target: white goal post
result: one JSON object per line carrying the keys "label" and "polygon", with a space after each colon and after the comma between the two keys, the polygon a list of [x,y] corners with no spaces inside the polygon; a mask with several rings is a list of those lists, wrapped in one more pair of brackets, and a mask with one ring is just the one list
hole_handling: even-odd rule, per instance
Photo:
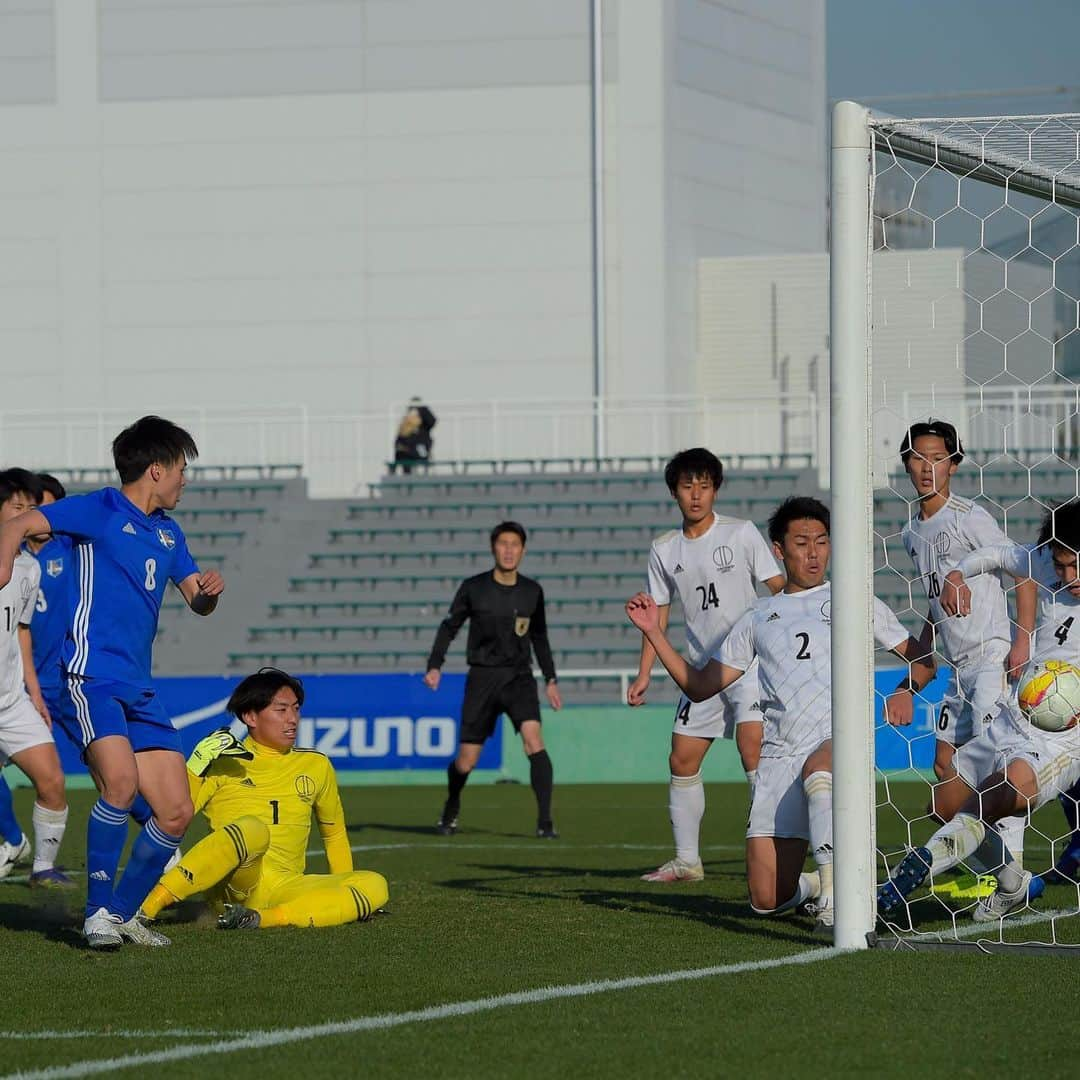
{"label": "white goal post", "polygon": [[[1080,210],[1080,115],[905,119],[877,116],[855,102],[836,103],[832,116],[830,236],[830,462],[832,509],[832,648],[835,888],[835,944],[842,949],[868,948],[875,932],[875,888],[882,864],[877,842],[874,727],[882,704],[874,689],[875,654],[872,627],[875,562],[895,535],[875,534],[875,494],[884,491],[904,501],[897,440],[909,424],[930,414],[954,418],[975,457],[969,469],[979,488],[1013,540],[1029,540],[1031,516],[1045,503],[1029,475],[1026,516],[984,484],[1009,464],[1036,469],[1043,456],[1066,465],[1077,460],[1079,369],[1065,377],[1065,354],[1077,341],[1076,288],[1065,283],[1066,272],[1080,280],[1080,230],[1069,241],[1070,215]],[[890,168],[899,182],[890,207],[875,207],[875,188]],[[874,270],[898,283],[890,297],[874,296]],[[877,343],[887,355],[879,371],[871,361]],[[1066,239],[1038,240],[1052,226]],[[879,268],[874,251],[887,257]]]}

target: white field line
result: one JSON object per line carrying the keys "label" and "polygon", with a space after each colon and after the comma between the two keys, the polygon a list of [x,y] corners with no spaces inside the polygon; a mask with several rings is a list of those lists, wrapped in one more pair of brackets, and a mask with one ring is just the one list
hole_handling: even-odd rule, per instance
{"label": "white field line", "polygon": [[842,955],[844,950],[828,947],[775,959],[668,972],[659,974],[548,987],[398,1013],[381,1014],[322,1024],[274,1031],[253,1032],[247,1035],[198,1045],[185,1044],[166,1049],[105,1059],[88,1060],[36,1070],[6,1074],[0,1080],[62,1080],[200,1057],[261,1049],[331,1036],[352,1034],[477,1014],[517,1006],[666,984],[808,964]]}
{"label": "white field line", "polygon": [[32,1032],[20,1031],[0,1031],[0,1040],[7,1041],[11,1040],[24,1041],[57,1040],[98,1038],[137,1039],[162,1039],[176,1037],[200,1037],[217,1038],[238,1036],[241,1032],[216,1030],[203,1030],[174,1028],[161,1030],[113,1030],[103,1031],[81,1030],[45,1030]]}
{"label": "white field line", "polygon": [[[982,937],[988,941],[1000,944],[1022,944],[1018,942],[1003,941],[1000,936],[1001,924],[972,922],[966,925],[947,930],[915,932],[909,931],[893,931],[901,943],[908,941],[915,943],[930,941],[949,942],[955,940]],[[1008,930],[1052,921],[1060,918],[1077,917],[1080,912],[1057,909],[1042,911],[1033,910],[1023,915],[1008,917],[1005,921],[1003,929]]]}
{"label": "white field line", "polygon": [[[441,842],[410,842],[351,845],[351,851],[363,851],[416,850],[424,849],[433,850],[488,850],[492,851],[523,850],[538,852],[580,851],[591,850],[662,851],[672,849],[672,842],[653,844],[606,843],[586,844],[539,842],[534,841],[517,844],[494,843],[490,844],[461,842],[450,840]],[[745,844],[731,845],[701,845],[701,851],[734,852],[744,852]],[[307,851],[308,855],[324,854],[321,848]]]}

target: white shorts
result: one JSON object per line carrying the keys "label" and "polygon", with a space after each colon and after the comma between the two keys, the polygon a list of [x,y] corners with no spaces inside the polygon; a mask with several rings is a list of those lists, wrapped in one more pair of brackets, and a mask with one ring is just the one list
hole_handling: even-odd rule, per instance
{"label": "white shorts", "polygon": [[53,737],[48,727],[28,698],[24,696],[7,708],[0,711],[0,765],[6,764],[11,757],[34,746],[54,742]]}
{"label": "white shorts", "polygon": [[1064,733],[1047,733],[1013,717],[1010,707],[1006,703],[985,731],[958,750],[953,763],[961,779],[974,789],[996,772],[1003,771],[1011,761],[1022,760],[1029,764],[1037,776],[1039,788],[1032,810],[1038,809],[1072,787],[1080,778],[1080,728]]}
{"label": "white shorts", "polygon": [[802,772],[808,756],[762,757],[758,764],[753,800],[746,832],[747,837],[789,837],[809,840],[808,805],[803,785]]}
{"label": "white shorts", "polygon": [[736,725],[750,721],[762,722],[763,718],[759,704],[759,684],[755,673],[751,673],[751,677],[742,676],[725,691],[701,702],[692,702],[684,695],[680,695],[676,707],[672,733],[711,739],[720,738],[733,739]]}
{"label": "white shorts", "polygon": [[1009,689],[1003,664],[964,671],[953,670],[944,698],[938,712],[936,727],[936,739],[960,748],[977,735],[986,730],[998,712],[1003,698],[1008,696]]}

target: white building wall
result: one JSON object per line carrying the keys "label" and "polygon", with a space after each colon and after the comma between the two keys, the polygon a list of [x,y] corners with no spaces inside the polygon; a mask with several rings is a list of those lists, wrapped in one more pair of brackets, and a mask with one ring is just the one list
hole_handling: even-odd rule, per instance
{"label": "white building wall", "polygon": [[[311,415],[392,410],[415,392],[438,401],[587,397],[592,391],[589,0],[205,0],[22,0],[0,10],[0,364],[5,387],[0,409],[179,411],[188,407],[304,406]],[[716,4],[700,0],[608,0],[604,3],[609,394],[620,397],[696,392],[696,263],[699,256],[815,247],[824,235],[822,0]],[[65,465],[69,449],[54,449],[37,464]]]}
{"label": "white building wall", "polygon": [[[777,452],[802,452],[810,445],[827,449],[829,267],[827,254],[814,254],[703,260],[700,267],[699,380],[704,394],[737,398],[772,398],[778,403],[771,433]],[[873,261],[872,393],[876,478],[882,484],[895,464],[900,439],[908,423],[933,409],[955,421],[963,438],[967,436],[965,342],[969,332],[964,296],[962,251],[952,249],[877,253]],[[760,437],[761,414],[752,414],[745,431],[732,424],[720,451],[738,453],[741,443]],[[822,475],[827,477],[825,454],[821,454]],[[819,403],[816,411],[806,403],[812,397]]]}

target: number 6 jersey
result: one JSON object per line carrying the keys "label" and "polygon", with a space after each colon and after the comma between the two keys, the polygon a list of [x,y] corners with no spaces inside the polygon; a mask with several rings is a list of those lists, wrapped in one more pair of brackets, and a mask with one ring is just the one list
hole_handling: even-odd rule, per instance
{"label": "number 6 jersey", "polygon": [[929,518],[914,517],[901,531],[902,542],[912,559],[927,596],[930,620],[934,623],[941,650],[946,660],[958,668],[1001,665],[1010,650],[1012,636],[1006,596],[1000,579],[992,575],[984,575],[969,582],[972,594],[971,615],[962,619],[949,617],[941,607],[940,596],[946,574],[955,569],[963,557],[977,549],[1008,542],[1007,538],[987,511],[965,499],[950,496],[945,505]]}
{"label": "number 6 jersey", "polygon": [[683,607],[691,666],[701,669],[716,651],[735,622],[757,598],[755,584],[783,573],[761,535],[752,522],[715,514],[713,524],[705,534],[693,539],[686,537],[681,528],[665,533],[652,542],[648,563],[648,591],[659,606],[671,604],[673,594],[678,596]]}
{"label": "number 6 jersey", "polygon": [[[716,658],[723,664],[744,672],[757,657],[761,707],[765,724],[761,757],[804,757],[831,736],[831,582],[814,588],[760,599],[731,629]],[[875,640],[884,650],[894,650],[910,637],[891,610],[875,597],[873,607]]]}

